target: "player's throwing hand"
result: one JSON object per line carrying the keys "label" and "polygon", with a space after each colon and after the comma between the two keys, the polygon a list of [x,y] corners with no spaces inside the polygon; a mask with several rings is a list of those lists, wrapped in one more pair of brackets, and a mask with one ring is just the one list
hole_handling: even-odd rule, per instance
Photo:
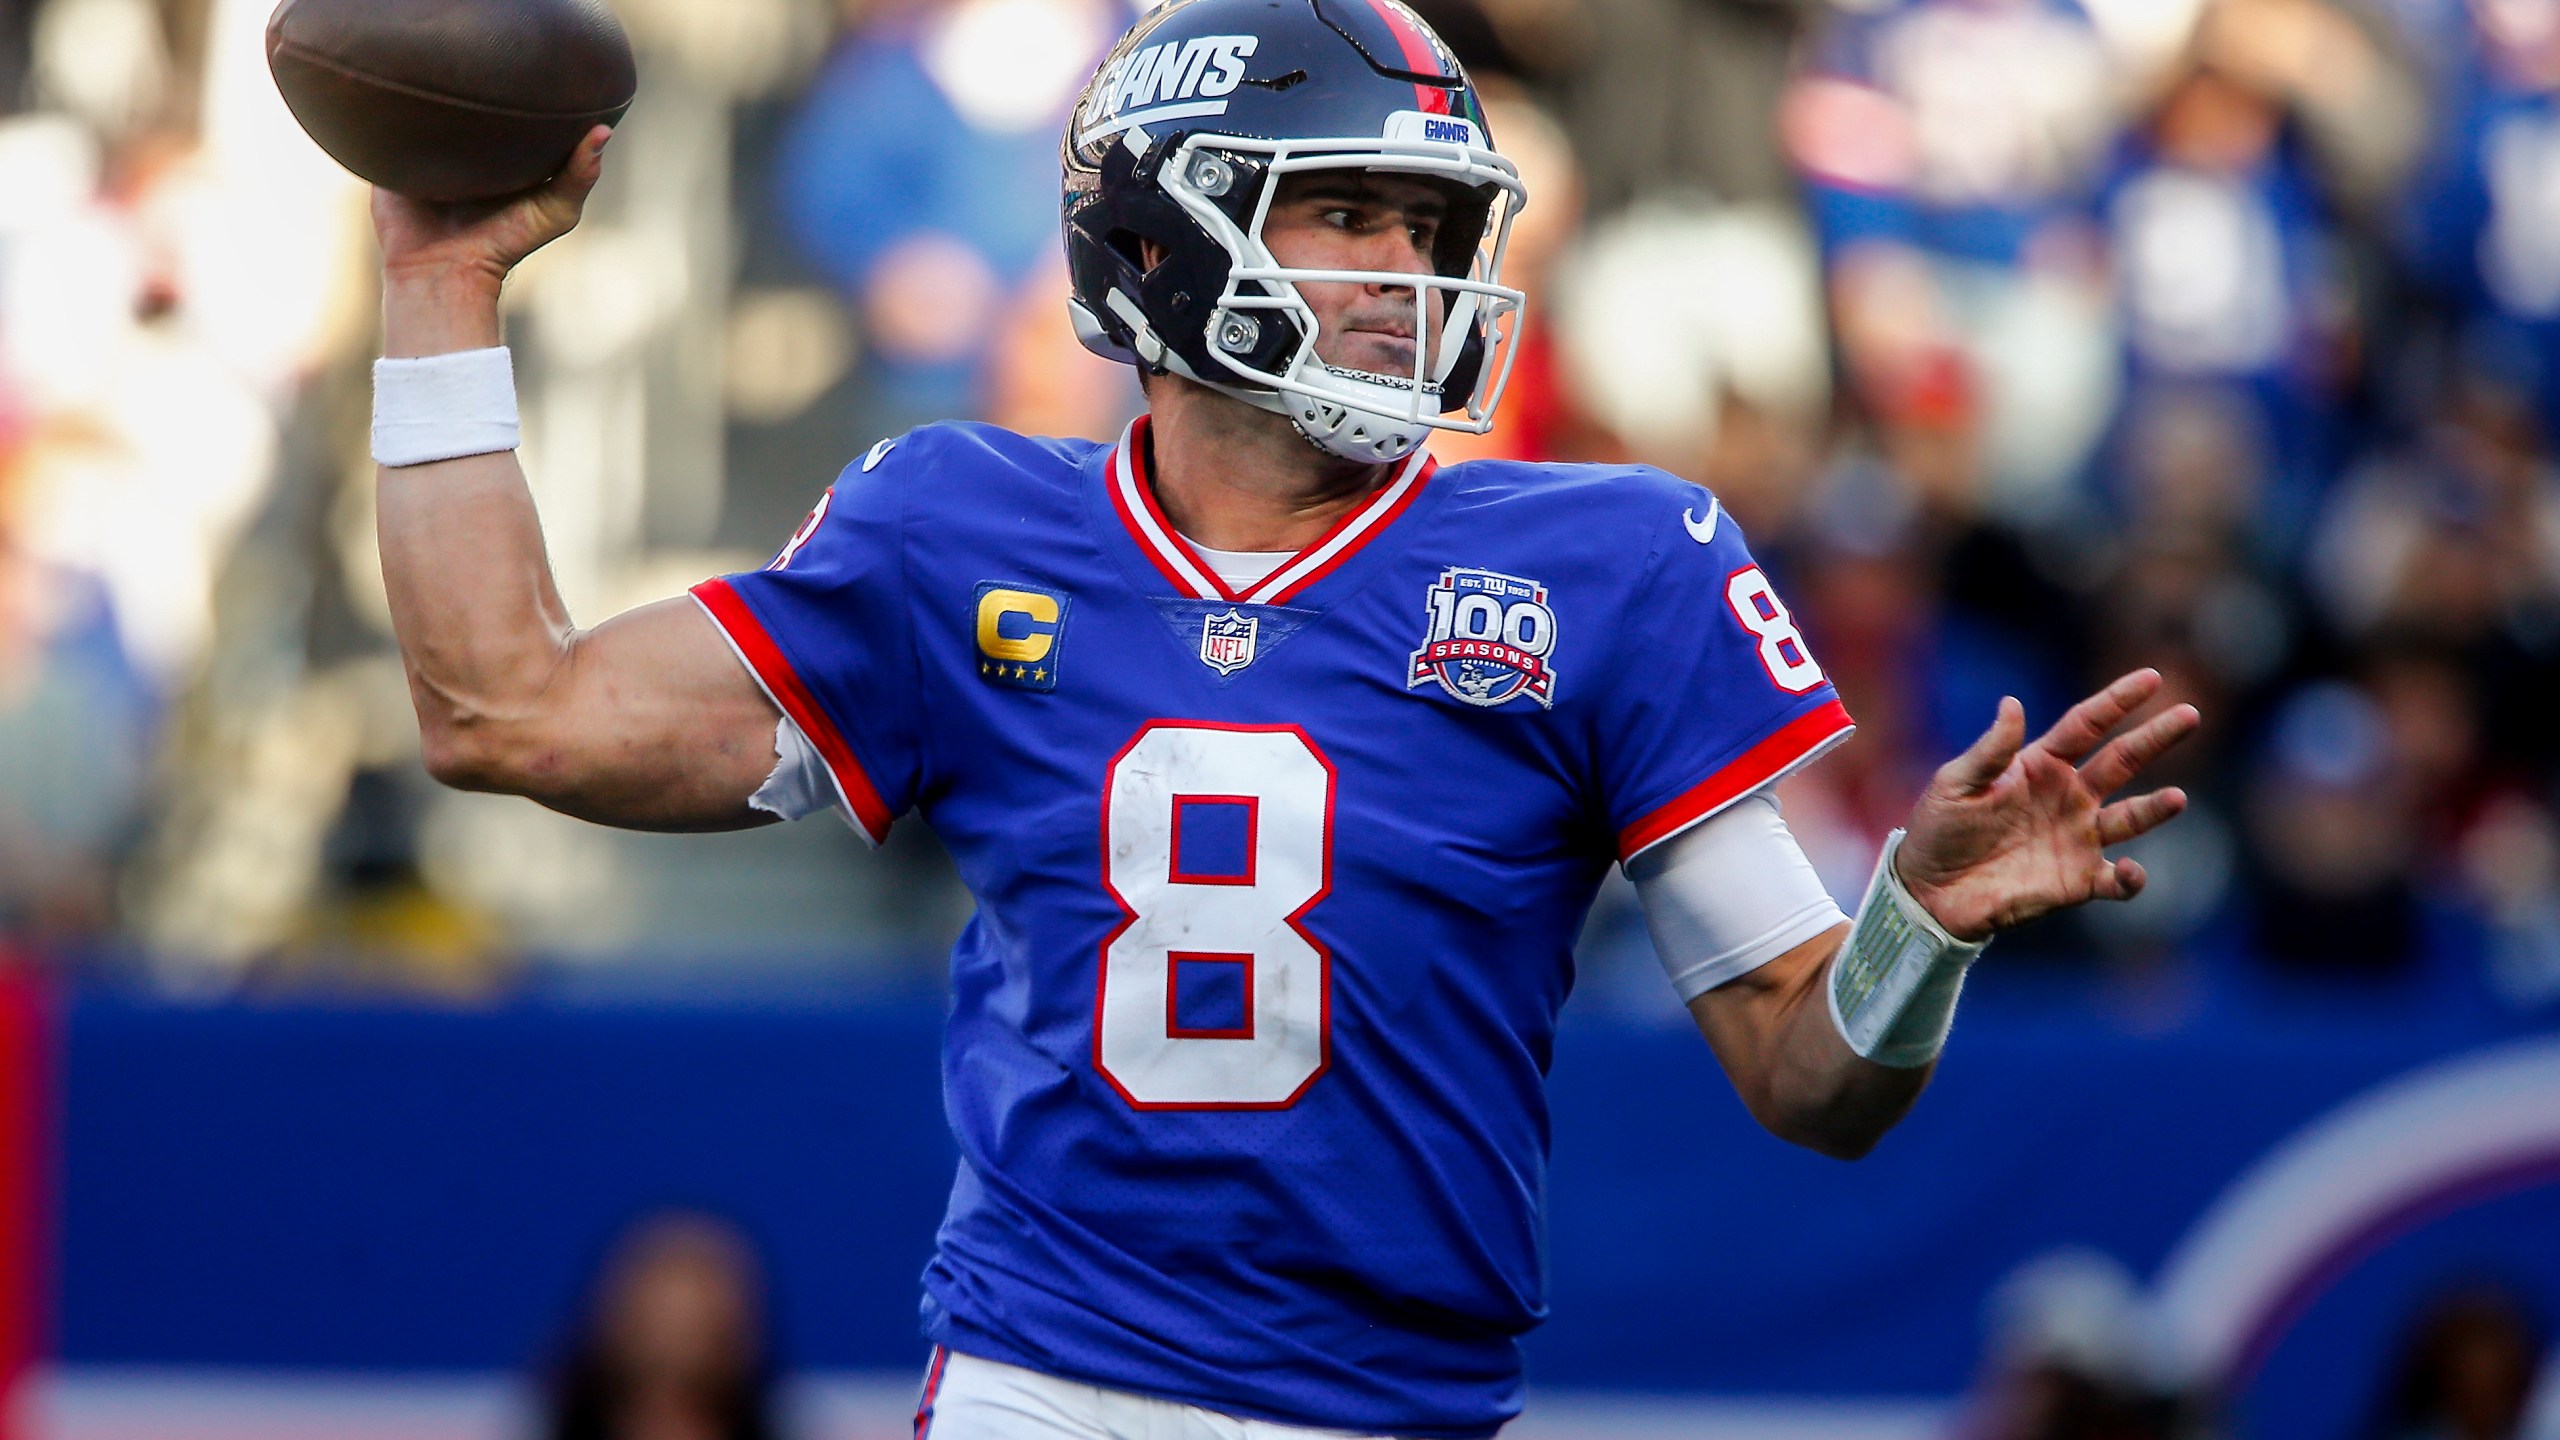
{"label": "player's throwing hand", "polygon": [[439,203],[420,201],[378,187],[373,193],[372,216],[382,249],[386,277],[394,281],[413,275],[467,275],[494,285],[526,257],[574,228],[601,173],[603,152],[612,132],[601,124],[588,133],[558,177],[533,191],[494,202]]}
{"label": "player's throwing hand", "polygon": [[1909,893],[1955,938],[1970,942],[2092,899],[2126,900],[2141,892],[2146,876],[2137,861],[2107,858],[2102,850],[2142,835],[2184,811],[2188,797],[2175,786],[2106,804],[2106,799],[2199,726],[2200,714],[2191,704],[2175,705],[2110,741],[2108,734],[2158,693],[2163,682],[2158,670],[2144,669],[2127,674],[2071,709],[2039,739],[2027,744],[2024,708],[2015,698],[2003,698],[1993,724],[1969,749],[1939,769],[1915,808],[1896,862]]}

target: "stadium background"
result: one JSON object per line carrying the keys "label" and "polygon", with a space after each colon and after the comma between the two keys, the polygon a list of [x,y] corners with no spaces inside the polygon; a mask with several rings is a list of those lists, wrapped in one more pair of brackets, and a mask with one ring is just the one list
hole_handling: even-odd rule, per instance
{"label": "stadium background", "polygon": [[[1798,834],[1845,897],[1929,767],[2015,692],[2038,714],[2128,664],[2158,664],[2210,723],[2175,765],[2196,812],[2135,849],[2156,878],[2145,900],[2004,939],[1979,977],[1930,1100],[1869,1162],[1841,1168],[1754,1133],[1666,991],[1622,889],[1595,913],[1556,1071],[1552,1323],[1531,1342],[1530,1437],[2560,1436],[2560,482],[2560,0],[1436,0],[1422,7],[1474,68],[1535,197],[1515,246],[1532,338],[1497,432],[1440,453],[1647,460],[1713,486],[1751,532],[1863,728],[1784,798]],[[563,1394],[682,1393],[688,1377],[765,1373],[795,1435],[895,1434],[920,1367],[913,1285],[949,1173],[936,1093],[937,957],[967,903],[921,826],[872,859],[831,819],[722,839],[623,836],[425,780],[373,559],[365,424],[373,294],[363,196],[292,128],[263,71],[264,0],[0,0],[0,1357],[16,1437],[490,1437],[538,1433]],[[765,558],[847,458],[914,422],[973,414],[1034,432],[1109,435],[1137,400],[1127,375],[1074,349],[1054,246],[1055,135],[1070,94],[1129,13],[1113,0],[617,0],[643,56],[643,90],[584,229],[527,266],[509,293],[533,476],[565,593],[587,620]]]}

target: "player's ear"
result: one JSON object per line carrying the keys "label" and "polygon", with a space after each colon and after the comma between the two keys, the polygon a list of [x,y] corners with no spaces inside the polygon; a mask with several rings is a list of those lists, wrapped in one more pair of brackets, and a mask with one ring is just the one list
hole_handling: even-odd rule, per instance
{"label": "player's ear", "polygon": [[1167,247],[1149,239],[1140,239],[1138,247],[1140,264],[1143,271],[1151,271],[1166,259],[1170,253]]}

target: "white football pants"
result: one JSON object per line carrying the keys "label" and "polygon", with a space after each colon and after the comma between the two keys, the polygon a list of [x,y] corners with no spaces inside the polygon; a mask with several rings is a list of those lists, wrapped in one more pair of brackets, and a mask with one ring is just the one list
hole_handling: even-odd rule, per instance
{"label": "white football pants", "polygon": [[1178,1402],[1119,1392],[936,1348],[916,1417],[916,1440],[1385,1440],[1230,1416]]}

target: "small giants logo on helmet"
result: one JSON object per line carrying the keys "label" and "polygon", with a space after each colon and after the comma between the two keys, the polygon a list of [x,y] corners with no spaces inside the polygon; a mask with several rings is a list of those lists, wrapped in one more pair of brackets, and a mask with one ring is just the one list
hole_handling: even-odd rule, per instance
{"label": "small giants logo on helmet", "polygon": [[1408,110],[1394,113],[1388,117],[1384,134],[1389,141],[1419,141],[1442,144],[1490,148],[1479,129],[1467,119],[1455,116]]}
{"label": "small giants logo on helmet", "polygon": [[1234,92],[1245,76],[1244,59],[1254,54],[1260,42],[1256,35],[1206,35],[1139,48],[1114,61],[1094,83],[1079,122],[1081,144],[1156,121],[1224,114],[1229,105],[1221,98]]}

